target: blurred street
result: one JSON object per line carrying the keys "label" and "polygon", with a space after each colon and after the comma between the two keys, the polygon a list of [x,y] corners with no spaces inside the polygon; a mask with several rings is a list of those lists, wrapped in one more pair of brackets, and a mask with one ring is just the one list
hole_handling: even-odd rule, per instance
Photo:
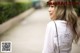
{"label": "blurred street", "polygon": [[[48,9],[46,8],[42,9],[39,9],[34,12],[34,13],[27,17],[25,18],[27,19],[25,19],[17,25],[11,29],[9,30],[0,37],[0,41],[11,41],[12,43],[12,52],[9,53],[41,53],[42,51],[44,40],[45,33],[46,27],[47,24],[50,20],[48,12]],[[72,51],[72,53],[80,53],[80,45],[77,45],[73,44]],[[0,53],[2,53],[1,51]]]}

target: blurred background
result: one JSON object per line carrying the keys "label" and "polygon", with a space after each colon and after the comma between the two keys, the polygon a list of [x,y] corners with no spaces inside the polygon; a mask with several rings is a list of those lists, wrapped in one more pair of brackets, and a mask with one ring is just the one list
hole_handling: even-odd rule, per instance
{"label": "blurred background", "polygon": [[[45,6],[46,0],[0,0],[0,24],[4,22],[12,17],[13,17],[25,11],[26,10],[27,10],[33,7],[33,8],[37,9],[42,8]],[[13,15],[13,13],[14,13],[14,14]],[[4,18],[3,19],[3,17],[4,17]]]}
{"label": "blurred background", "polygon": [[[0,0],[0,43],[1,43],[3,41],[11,41],[12,43],[12,52],[7,52],[10,53],[42,53],[43,46],[44,42],[45,33],[47,24],[50,20],[49,14],[48,11],[48,5],[47,7],[46,2],[49,0]],[[73,42],[72,49],[71,53],[80,53],[80,40],[79,43],[77,45],[74,43]],[[75,6],[75,11],[76,11],[79,18],[78,19],[78,27],[80,31],[80,5],[75,5],[74,8]],[[76,1],[80,2],[79,0],[73,0]],[[0,51],[0,53],[5,53],[3,52],[1,52],[1,51],[0,49]],[[0,44],[0,48],[1,49],[1,45],[2,44]]]}

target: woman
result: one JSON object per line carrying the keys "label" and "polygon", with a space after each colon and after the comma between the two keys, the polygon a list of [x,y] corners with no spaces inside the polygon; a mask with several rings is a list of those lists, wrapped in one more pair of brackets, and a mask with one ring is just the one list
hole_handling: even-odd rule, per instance
{"label": "woman", "polygon": [[55,2],[69,2],[73,2],[70,0],[49,0],[48,3],[49,7],[49,11],[51,19],[51,20],[47,25],[46,33],[45,36],[44,45],[42,53],[70,53],[71,52],[72,44],[73,40],[75,40],[76,44],[78,42],[79,38],[79,34],[77,32],[77,19],[78,17],[73,7],[73,4],[69,4],[65,5],[66,4],[64,3],[64,5],[63,5],[59,3],[56,4]]}

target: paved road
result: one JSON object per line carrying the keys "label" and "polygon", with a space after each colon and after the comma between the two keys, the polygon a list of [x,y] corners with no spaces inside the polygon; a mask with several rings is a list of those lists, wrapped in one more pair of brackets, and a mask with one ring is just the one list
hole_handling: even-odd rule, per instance
{"label": "paved road", "polygon": [[[9,53],[41,53],[42,51],[44,37],[46,28],[46,24],[50,21],[48,11],[47,10],[49,9],[38,9],[40,10],[36,10],[31,16],[27,17],[26,18],[26,19],[21,22],[16,26],[14,27],[10,30],[3,34],[0,39],[2,41],[12,41],[12,52]],[[80,47],[76,46],[78,45],[73,44],[72,53],[80,53]]]}

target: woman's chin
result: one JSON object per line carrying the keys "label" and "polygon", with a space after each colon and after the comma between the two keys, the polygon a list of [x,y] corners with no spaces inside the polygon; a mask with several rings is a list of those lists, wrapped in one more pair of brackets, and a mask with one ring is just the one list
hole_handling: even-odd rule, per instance
{"label": "woman's chin", "polygon": [[51,19],[53,19],[53,16],[50,16]]}
{"label": "woman's chin", "polygon": [[51,16],[50,17],[51,20],[55,20],[55,17]]}
{"label": "woman's chin", "polygon": [[52,17],[49,18],[52,20],[54,20],[54,18]]}
{"label": "woman's chin", "polygon": [[53,16],[50,15],[51,19]]}

